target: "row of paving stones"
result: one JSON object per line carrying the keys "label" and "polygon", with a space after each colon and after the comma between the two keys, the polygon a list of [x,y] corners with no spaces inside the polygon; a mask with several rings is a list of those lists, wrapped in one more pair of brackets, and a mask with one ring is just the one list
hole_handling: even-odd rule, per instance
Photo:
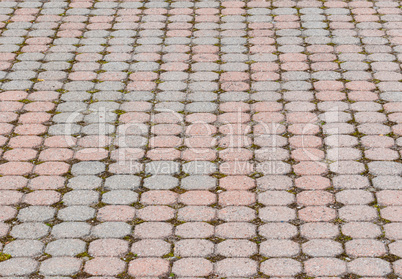
{"label": "row of paving stones", "polygon": [[331,276],[402,277],[402,221],[400,141],[401,127],[401,44],[402,14],[400,1],[142,1],[0,2],[0,9],[0,142],[2,146],[0,172],[0,276],[83,278],[94,276],[125,278],[188,278],[326,277]]}

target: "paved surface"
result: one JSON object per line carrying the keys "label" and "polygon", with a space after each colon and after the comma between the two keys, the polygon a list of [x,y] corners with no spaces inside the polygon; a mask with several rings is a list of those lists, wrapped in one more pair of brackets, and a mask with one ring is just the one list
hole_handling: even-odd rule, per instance
{"label": "paved surface", "polygon": [[340,277],[345,278],[378,277],[395,279],[402,277],[402,166],[401,162],[402,128],[402,10],[400,1],[213,1],[34,1],[0,2],[0,101],[1,160],[0,171],[0,276],[12,278],[215,278]]}

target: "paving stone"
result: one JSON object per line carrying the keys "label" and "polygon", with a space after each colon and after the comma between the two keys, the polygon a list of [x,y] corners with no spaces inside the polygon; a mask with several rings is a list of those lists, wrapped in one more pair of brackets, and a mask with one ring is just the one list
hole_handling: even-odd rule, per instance
{"label": "paving stone", "polygon": [[113,190],[102,195],[102,202],[106,203],[107,204],[116,204],[114,205],[123,204],[130,204],[135,203],[138,199],[138,194],[132,191],[126,190]]}
{"label": "paving stone", "polygon": [[54,257],[56,258],[51,258],[46,260],[42,262],[40,267],[39,272],[44,275],[74,275],[79,272],[80,269],[82,264],[82,260],[76,258],[68,257]]}
{"label": "paving stone", "polygon": [[78,238],[85,237],[89,235],[92,226],[84,222],[64,222],[59,224],[58,224],[53,227],[51,232],[52,236],[56,237],[57,238]]}
{"label": "paving stone", "polygon": [[105,170],[105,167],[103,163],[99,162],[79,162],[81,163],[74,164],[71,171],[73,175],[94,175],[99,174]]}
{"label": "paving stone", "polygon": [[59,219],[66,221],[85,221],[91,219],[95,217],[95,209],[92,208],[87,206],[72,206],[59,210],[58,215],[57,215]]}
{"label": "paving stone", "polygon": [[108,177],[105,181],[105,186],[107,189],[114,190],[119,190],[128,189],[132,190],[138,188],[140,184],[141,179],[139,177],[130,175],[113,175],[115,176]]}
{"label": "paving stone", "polygon": [[5,276],[3,277],[10,276],[27,276],[36,272],[39,265],[40,264],[36,261],[32,259],[28,258],[13,258],[6,261],[1,262],[0,265],[0,275]]}
{"label": "paving stone", "polygon": [[202,175],[191,175],[187,177],[186,177],[181,180],[181,188],[189,190],[201,190],[212,189],[216,187],[217,181],[216,179],[210,176]]}
{"label": "paving stone", "polygon": [[38,239],[43,237],[47,235],[49,231],[49,227],[44,224],[39,223],[27,222],[28,223],[24,223],[14,226],[11,230],[10,234],[12,237],[24,239]]}
{"label": "paving stone", "polygon": [[50,220],[54,218],[56,211],[54,208],[42,206],[31,206],[20,210],[18,215],[17,216],[18,219],[23,222],[45,222]]}
{"label": "paving stone", "polygon": [[152,190],[162,190],[171,189],[176,187],[180,184],[179,183],[178,179],[172,176],[166,175],[154,175],[145,179],[144,180],[144,187],[145,187]]}
{"label": "paving stone", "polygon": [[61,240],[56,240],[51,242],[47,244],[45,251],[46,253],[51,255],[55,257],[59,257],[68,256],[72,257],[77,255],[86,251],[86,244],[84,241],[77,239],[59,239]]}
{"label": "paving stone", "polygon": [[92,231],[92,235],[95,237],[100,238],[122,238],[130,234],[132,229],[130,225],[126,223],[122,222],[104,222],[100,224],[93,227]]}
{"label": "paving stone", "polygon": [[38,256],[42,254],[44,249],[44,244],[41,242],[37,240],[15,240],[5,245],[3,249],[3,253],[11,255],[13,257],[34,257]]}

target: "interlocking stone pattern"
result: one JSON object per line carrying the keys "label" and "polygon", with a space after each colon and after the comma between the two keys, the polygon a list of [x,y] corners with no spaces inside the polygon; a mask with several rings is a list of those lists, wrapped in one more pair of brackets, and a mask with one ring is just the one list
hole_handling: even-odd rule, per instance
{"label": "interlocking stone pattern", "polygon": [[0,278],[126,278],[188,278],[224,279],[244,278],[402,278],[402,70],[402,2],[398,0],[141,0],[50,0],[0,1]]}

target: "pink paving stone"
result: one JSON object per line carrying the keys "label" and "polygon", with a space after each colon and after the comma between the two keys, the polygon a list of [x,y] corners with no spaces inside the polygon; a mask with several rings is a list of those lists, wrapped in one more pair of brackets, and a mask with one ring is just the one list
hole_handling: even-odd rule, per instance
{"label": "pink paving stone", "polygon": [[50,147],[55,147],[53,148],[60,147],[58,148],[67,147],[71,147],[76,144],[77,140],[76,138],[67,136],[53,136],[45,139],[44,144],[45,146]]}
{"label": "pink paving stone", "polygon": [[171,251],[171,244],[162,240],[158,239],[149,239],[145,240],[141,240],[136,242],[132,244],[131,251],[133,253],[140,257],[159,257],[163,256],[167,254]]}
{"label": "pink paving stone", "polygon": [[214,233],[214,227],[211,225],[206,223],[200,222],[190,222],[182,224],[176,227],[175,234],[176,235],[183,238],[206,238],[211,237]]}
{"label": "pink paving stone", "polygon": [[11,138],[8,144],[10,148],[34,148],[39,146],[43,142],[43,138],[36,136],[17,136]]}
{"label": "pink paving stone", "polygon": [[74,154],[74,158],[83,161],[97,161],[102,160],[108,157],[108,153],[109,153],[107,150],[99,148],[86,148],[88,149],[84,149],[77,151],[75,155]]}
{"label": "pink paving stone", "polygon": [[15,190],[23,188],[27,185],[28,181],[29,180],[21,176],[3,176],[1,177],[0,178],[0,189],[3,190]]}
{"label": "pink paving stone", "polygon": [[223,277],[251,277],[257,273],[257,263],[251,259],[245,258],[228,258],[215,263],[215,269],[217,274]]}
{"label": "pink paving stone", "polygon": [[304,191],[298,194],[297,195],[297,200],[298,204],[309,206],[309,205],[313,206],[322,205],[327,205],[333,203],[335,200],[334,195],[328,192],[324,191],[317,190],[315,191]]}
{"label": "pink paving stone", "polygon": [[247,191],[229,191],[219,194],[219,203],[223,206],[228,206],[232,205],[236,206],[245,205],[249,205],[255,202],[255,194]]}
{"label": "pink paving stone", "polygon": [[219,186],[228,190],[247,190],[252,188],[255,187],[255,183],[253,179],[249,177],[245,176],[228,176],[219,180]]}
{"label": "pink paving stone", "polygon": [[64,187],[65,181],[67,180],[63,177],[57,176],[39,176],[30,180],[28,187],[33,190],[49,190],[58,189]]}
{"label": "pink paving stone", "polygon": [[378,204],[383,206],[398,205],[402,205],[402,192],[398,190],[383,190],[385,191],[380,191],[376,193],[377,199]]}
{"label": "pink paving stone", "polygon": [[321,146],[322,144],[322,139],[316,136],[302,135],[300,136],[294,136],[289,139],[289,143],[290,143],[292,147],[297,148],[316,148]]}
{"label": "pink paving stone", "polygon": [[9,161],[27,161],[35,158],[37,154],[37,151],[32,149],[24,148],[18,148],[11,150],[7,151],[3,154],[3,158]]}
{"label": "pink paving stone", "polygon": [[129,247],[129,243],[126,241],[119,239],[97,239],[99,240],[92,241],[89,245],[88,251],[90,255],[97,257],[121,257],[125,255],[128,251]]}
{"label": "pink paving stone", "polygon": [[10,228],[10,225],[5,223],[0,223],[0,237],[5,237],[7,234]]}
{"label": "pink paving stone", "polygon": [[73,153],[75,153],[71,150],[62,148],[50,148],[42,151],[39,156],[39,160],[44,161],[65,161],[70,159],[73,157]]}
{"label": "pink paving stone", "polygon": [[51,116],[52,115],[47,113],[41,112],[32,112],[28,113],[25,113],[20,116],[18,121],[21,123],[41,123],[45,122],[49,120]]}
{"label": "pink paving stone", "polygon": [[385,245],[381,242],[377,240],[363,239],[353,239],[355,240],[348,241],[345,245],[345,249],[347,254],[354,257],[366,257],[364,256],[373,257],[379,257],[385,255],[387,252]]}
{"label": "pink paving stone", "polygon": [[318,162],[314,162],[304,161],[293,166],[293,168],[296,174],[301,175],[320,175],[325,174],[328,170],[327,166],[322,163]]}
{"label": "pink paving stone", "polygon": [[1,93],[0,94],[0,100],[5,101],[16,101],[25,99],[28,95],[28,93],[23,91],[6,91]]}
{"label": "pink paving stone", "polygon": [[223,224],[217,226],[215,230],[215,234],[217,237],[226,238],[251,238],[255,236],[256,234],[256,229],[255,225],[248,223],[235,222],[232,222]]}
{"label": "pink paving stone", "polygon": [[10,206],[0,206],[0,222],[2,222],[7,221],[14,218],[17,214],[17,210],[14,208]]}
{"label": "pink paving stone", "polygon": [[381,213],[382,218],[389,220],[393,222],[401,222],[402,220],[402,206],[389,206],[380,210],[380,215]]}
{"label": "pink paving stone", "polygon": [[[342,92],[334,91],[323,91],[316,93],[316,98],[321,101],[333,101],[342,100],[346,99],[346,94]],[[350,97],[350,94],[349,95]]]}
{"label": "pink paving stone", "polygon": [[188,191],[187,193],[181,194],[178,201],[187,205],[209,205],[215,203],[217,199],[216,195],[208,191]]}
{"label": "pink paving stone", "polygon": [[[154,148],[156,149],[149,150],[147,153],[147,157],[150,159],[155,161],[162,160],[166,161],[167,160],[174,160],[180,158],[180,151],[173,148]],[[107,156],[108,155],[104,156],[107,157]]]}
{"label": "pink paving stone", "polygon": [[29,174],[32,170],[34,166],[30,163],[24,162],[8,162],[1,165],[0,166],[0,174],[3,175],[25,175]]}
{"label": "pink paving stone", "polygon": [[97,257],[86,262],[85,264],[84,271],[92,275],[101,275],[105,276],[117,275],[121,273],[125,270],[126,264],[124,261],[118,258],[106,257],[105,258],[101,257]]}
{"label": "pink paving stone", "polygon": [[223,174],[230,175],[246,175],[251,174],[254,170],[254,165],[246,161],[235,161],[233,162],[227,162],[220,164],[219,169]]}
{"label": "pink paving stone", "polygon": [[140,238],[163,238],[172,235],[173,231],[173,227],[171,224],[162,222],[145,222],[135,226],[134,231],[134,236]]}
{"label": "pink paving stone", "polygon": [[61,175],[67,173],[70,167],[71,166],[66,163],[60,162],[46,162],[36,166],[34,172],[40,175]]}
{"label": "pink paving stone", "polygon": [[262,263],[260,268],[263,273],[269,276],[277,276],[281,277],[286,276],[292,276],[296,275],[302,271],[302,264],[296,260],[283,258],[278,258],[276,259],[270,259]]}
{"label": "pink paving stone", "polygon": [[334,209],[323,206],[309,206],[304,208],[298,212],[299,216],[300,219],[307,222],[320,222],[325,221],[327,222],[332,220],[336,218],[336,212]]}
{"label": "pink paving stone", "polygon": [[141,259],[138,259],[134,260],[129,263],[128,272],[131,276],[144,277],[153,277],[162,276],[168,273],[169,269],[169,263],[167,260],[155,258],[145,258]]}
{"label": "pink paving stone", "polygon": [[11,133],[12,129],[13,131],[14,126],[12,124],[4,123],[0,123],[0,134],[3,135]]}
{"label": "pink paving stone", "polygon": [[172,204],[176,202],[179,195],[178,194],[171,191],[161,190],[151,190],[153,191],[148,191],[142,194],[141,197],[141,203],[145,204],[156,205],[167,205]]}
{"label": "pink paving stone", "polygon": [[182,221],[209,221],[213,220],[216,216],[216,210],[210,207],[204,206],[185,206],[187,207],[180,208],[177,213],[177,218]]}
{"label": "pink paving stone", "polygon": [[291,113],[288,113],[286,117],[288,122],[293,123],[313,123],[317,121],[317,117],[314,113],[306,112],[295,112]]}
{"label": "pink paving stone", "polygon": [[327,188],[330,187],[330,180],[327,178],[319,176],[302,176],[304,177],[297,178],[295,181],[296,187],[304,189],[315,190],[322,190]]}
{"label": "pink paving stone", "polygon": [[97,219],[104,222],[111,221],[127,222],[133,220],[135,215],[135,210],[133,207],[120,205],[121,206],[115,205],[109,205],[99,209],[97,213]]}
{"label": "pink paving stone", "polygon": [[23,198],[23,202],[32,205],[51,205],[56,203],[60,201],[61,197],[61,193],[54,191],[49,191],[43,190],[45,191],[36,191],[26,194]]}
{"label": "pink paving stone", "polygon": [[13,205],[18,204],[21,200],[23,195],[21,192],[8,190],[1,190],[0,193],[0,205]]}
{"label": "pink paving stone", "polygon": [[395,272],[398,276],[401,276],[402,274],[402,260],[398,260],[394,262],[393,263],[393,268]]}
{"label": "pink paving stone", "polygon": [[196,123],[188,126],[187,127],[185,130],[186,135],[190,136],[209,136],[215,134],[217,130],[215,126],[209,124],[201,123]]}
{"label": "pink paving stone", "polygon": [[305,271],[309,276],[336,276],[344,274],[347,270],[346,263],[338,259],[334,258],[314,258],[306,261],[304,265]]}
{"label": "pink paving stone", "polygon": [[171,208],[167,206],[148,206],[137,210],[137,217],[143,220],[148,221],[165,221],[174,218],[174,213],[175,213],[174,209]]}
{"label": "pink paving stone", "polygon": [[29,103],[24,106],[24,110],[28,111],[39,112],[45,112],[54,109],[55,105],[54,103],[50,102],[31,102],[33,103]]}
{"label": "pink paving stone", "polygon": [[346,83],[346,88],[350,90],[357,91],[364,91],[373,90],[376,88],[375,84],[371,83],[372,82],[362,81],[354,81]]}
{"label": "pink paving stone", "polygon": [[323,159],[324,157],[325,156],[323,151],[315,148],[303,148],[301,149],[296,149],[291,152],[291,157],[297,161],[318,161]]}
{"label": "pink paving stone", "polygon": [[186,161],[195,161],[199,160],[206,161],[211,161],[215,160],[217,156],[217,152],[213,150],[205,148],[193,148],[185,150],[181,153],[181,158]]}
{"label": "pink paving stone", "polygon": [[205,259],[199,258],[188,258],[184,259],[181,259],[173,263],[172,272],[173,273],[177,276],[182,276],[186,277],[195,276],[207,276],[211,274],[213,270],[213,264],[209,261]]}

